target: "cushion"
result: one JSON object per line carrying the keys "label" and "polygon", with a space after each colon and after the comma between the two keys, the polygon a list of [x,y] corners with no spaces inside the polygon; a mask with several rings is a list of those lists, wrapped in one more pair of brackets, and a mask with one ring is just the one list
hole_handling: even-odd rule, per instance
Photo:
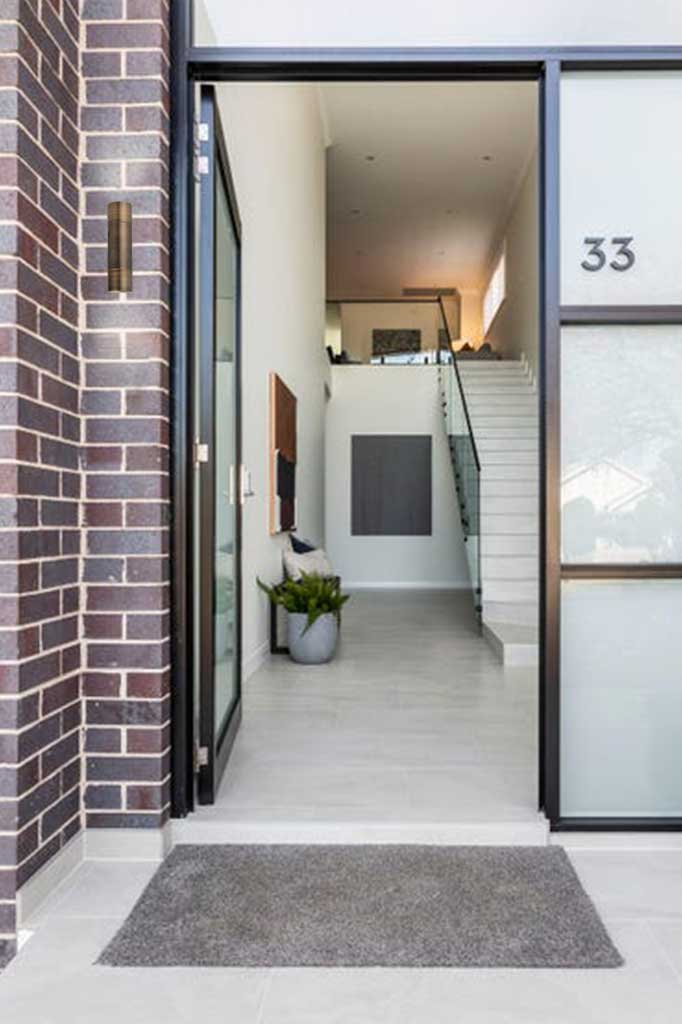
{"label": "cushion", "polygon": [[316,545],[308,540],[299,538],[290,533],[291,547],[296,554],[304,554],[316,550]]}
{"label": "cushion", "polygon": [[294,580],[300,579],[303,574],[317,574],[323,576],[334,576],[333,568],[324,550],[318,549],[299,554],[292,550],[285,549],[283,553],[283,560],[284,570],[287,577]]}

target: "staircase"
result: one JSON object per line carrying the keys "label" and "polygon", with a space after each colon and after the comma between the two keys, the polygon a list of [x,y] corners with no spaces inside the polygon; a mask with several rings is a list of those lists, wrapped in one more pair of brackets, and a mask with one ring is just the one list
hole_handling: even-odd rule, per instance
{"label": "staircase", "polygon": [[482,613],[484,635],[503,662],[512,666],[533,665],[538,663],[538,545],[539,457],[538,406],[535,388],[523,363],[509,360],[481,361],[470,360],[457,363],[481,465],[481,575],[483,602]]}

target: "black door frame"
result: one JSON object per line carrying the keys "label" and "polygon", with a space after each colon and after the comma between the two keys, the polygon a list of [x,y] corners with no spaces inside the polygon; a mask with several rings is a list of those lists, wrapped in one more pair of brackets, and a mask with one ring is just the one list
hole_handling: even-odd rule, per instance
{"label": "black door frame", "polygon": [[[203,84],[200,88],[200,122],[205,131],[199,142],[200,156],[207,163],[200,176],[199,279],[197,283],[199,335],[203,342],[192,395],[198,385],[202,399],[192,418],[198,430],[198,439],[208,444],[208,459],[194,466],[195,492],[200,495],[199,554],[200,593],[197,597],[204,612],[199,625],[200,648],[196,655],[199,668],[199,748],[207,753],[198,763],[197,795],[199,803],[212,803],[231,750],[241,720],[241,548],[242,528],[241,473],[241,223],[214,87]],[[215,724],[215,605],[216,453],[218,449],[215,426],[216,391],[215,387],[216,343],[215,303],[218,285],[216,255],[217,197],[219,188],[224,189],[236,247],[234,369],[235,388],[233,473],[234,533],[233,541],[235,650],[234,661],[236,696],[218,733]]]}
{"label": "black door frame", "polygon": [[[562,566],[560,554],[560,336],[563,323],[625,323],[658,322],[682,324],[682,307],[560,307],[559,115],[561,71],[574,70],[682,70],[682,47],[492,47],[378,48],[251,48],[193,47],[191,42],[192,0],[177,0],[172,9],[172,66],[173,268],[173,374],[174,396],[173,465],[174,532],[172,542],[174,631],[173,670],[173,814],[180,817],[192,809],[192,749],[191,668],[193,654],[187,628],[192,599],[187,575],[188,513],[187,352],[192,285],[187,279],[192,231],[189,197],[193,152],[193,83],[204,81],[389,81],[538,80],[540,93],[540,412],[540,540],[539,807],[544,810],[553,829],[608,830],[682,830],[682,819],[566,819],[560,814],[560,594],[562,578],[568,578],[575,567]],[[650,566],[650,577],[682,576],[682,566]],[[609,570],[633,577],[638,567],[620,566]],[[601,578],[607,567],[590,567],[593,578]]]}

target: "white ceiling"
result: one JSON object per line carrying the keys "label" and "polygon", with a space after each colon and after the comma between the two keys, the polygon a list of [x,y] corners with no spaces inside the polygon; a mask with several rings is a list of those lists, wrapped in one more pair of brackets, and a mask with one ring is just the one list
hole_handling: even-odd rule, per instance
{"label": "white ceiling", "polygon": [[398,295],[405,286],[429,287],[453,284],[463,290],[483,287],[491,251],[501,235],[515,194],[537,142],[537,86],[531,82],[455,82],[451,83],[336,83],[319,85],[321,107],[328,137],[328,294],[330,298]]}

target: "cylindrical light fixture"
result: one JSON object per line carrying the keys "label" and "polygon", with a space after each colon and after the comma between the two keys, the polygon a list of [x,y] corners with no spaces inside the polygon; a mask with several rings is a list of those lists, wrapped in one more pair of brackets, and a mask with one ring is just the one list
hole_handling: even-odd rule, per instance
{"label": "cylindrical light fixture", "polygon": [[132,288],[132,208],[130,202],[110,202],[107,209],[108,229],[108,291],[130,292]]}

